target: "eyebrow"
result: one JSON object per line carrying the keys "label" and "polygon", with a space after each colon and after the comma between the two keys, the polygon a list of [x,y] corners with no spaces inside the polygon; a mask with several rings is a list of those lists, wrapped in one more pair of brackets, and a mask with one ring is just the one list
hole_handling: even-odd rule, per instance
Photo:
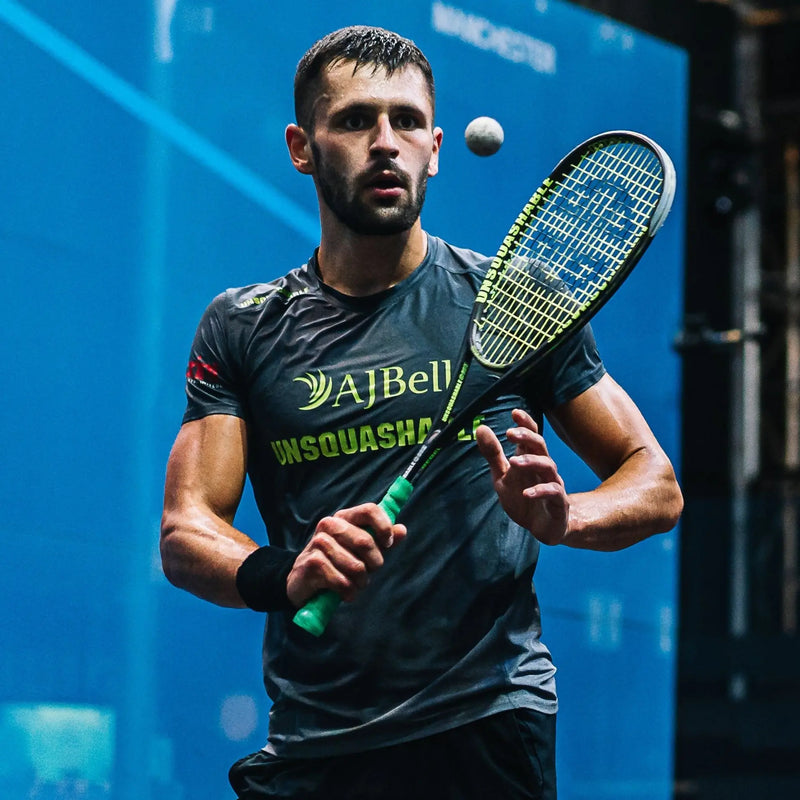
{"label": "eyebrow", "polygon": [[331,118],[337,118],[343,115],[360,112],[365,113],[375,112],[376,107],[387,105],[392,113],[406,113],[418,116],[427,117],[428,113],[425,108],[421,105],[404,102],[397,103],[380,101],[373,102],[367,101],[355,101],[330,112]]}

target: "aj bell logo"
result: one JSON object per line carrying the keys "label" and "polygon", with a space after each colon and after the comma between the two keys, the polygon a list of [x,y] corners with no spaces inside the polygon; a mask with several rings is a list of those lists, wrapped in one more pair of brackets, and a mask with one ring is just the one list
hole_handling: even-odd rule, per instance
{"label": "aj bell logo", "polygon": [[318,408],[328,400],[332,392],[333,386],[333,381],[320,370],[315,375],[311,373],[307,373],[303,376],[294,378],[294,381],[298,381],[307,385],[310,395],[308,404],[299,407],[299,410],[310,410]]}
{"label": "aj bell logo", "polygon": [[430,392],[436,393],[445,391],[451,382],[452,372],[450,360],[437,360],[428,362],[425,369],[406,373],[400,365],[368,370],[361,373],[347,373],[336,382],[321,370],[306,373],[293,379],[306,385],[309,393],[308,402],[298,408],[304,411],[316,409],[332,400],[331,406],[336,408],[347,402],[363,406],[365,410],[371,408],[378,399],[386,399],[400,396],[408,392],[421,395]]}

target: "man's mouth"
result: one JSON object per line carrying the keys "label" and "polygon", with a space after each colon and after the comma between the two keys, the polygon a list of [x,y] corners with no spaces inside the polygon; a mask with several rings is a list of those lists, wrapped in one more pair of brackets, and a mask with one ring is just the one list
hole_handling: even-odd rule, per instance
{"label": "man's mouth", "polygon": [[381,171],[368,179],[365,184],[368,191],[375,196],[382,198],[394,198],[402,194],[406,187],[406,181],[400,176],[393,172],[387,171]]}

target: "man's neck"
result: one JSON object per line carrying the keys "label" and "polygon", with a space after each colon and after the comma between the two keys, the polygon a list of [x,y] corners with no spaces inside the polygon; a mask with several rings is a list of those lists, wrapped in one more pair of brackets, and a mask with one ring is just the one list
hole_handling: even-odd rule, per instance
{"label": "man's neck", "polygon": [[400,234],[388,236],[365,236],[348,231],[333,237],[323,235],[317,256],[318,269],[325,284],[344,294],[352,296],[366,296],[378,293],[397,284],[409,276],[421,263],[427,252],[427,237],[418,219],[412,228]]}

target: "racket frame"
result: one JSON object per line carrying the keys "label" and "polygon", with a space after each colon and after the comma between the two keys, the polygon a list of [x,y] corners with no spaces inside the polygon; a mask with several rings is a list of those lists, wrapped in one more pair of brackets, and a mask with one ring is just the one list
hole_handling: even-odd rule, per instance
{"label": "racket frame", "polygon": [[[461,364],[452,390],[437,423],[420,446],[402,476],[413,485],[442,448],[452,440],[466,426],[471,424],[476,414],[516,382],[525,377],[546,357],[584,327],[620,287],[644,253],[669,214],[675,196],[676,176],[674,165],[666,151],[653,140],[642,134],[626,130],[615,130],[598,134],[583,142],[562,158],[521,210],[492,260],[476,295],[465,337],[457,363]],[[576,159],[611,145],[627,142],[642,145],[650,149],[659,161],[663,174],[661,196],[635,245],[614,274],[609,286],[581,308],[580,313],[571,323],[560,330],[548,344],[534,351],[520,361],[505,368],[487,364],[475,346],[476,326],[498,274],[502,271],[506,260],[522,236],[530,220],[543,206],[563,175],[574,167]],[[473,358],[485,368],[499,376],[493,387],[452,414]]]}

